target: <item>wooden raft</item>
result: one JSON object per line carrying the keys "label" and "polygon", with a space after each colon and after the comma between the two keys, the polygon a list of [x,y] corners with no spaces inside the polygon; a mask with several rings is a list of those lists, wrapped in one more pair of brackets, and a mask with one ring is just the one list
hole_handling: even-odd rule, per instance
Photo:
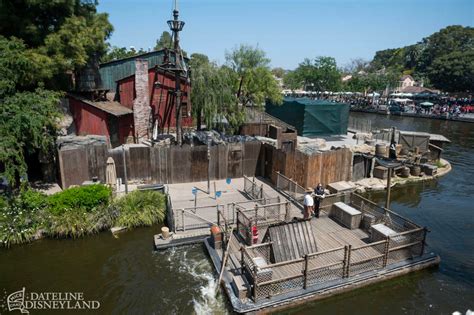
{"label": "wooden raft", "polygon": [[274,259],[276,263],[300,258],[307,254],[317,252],[317,246],[316,242],[310,221],[295,221],[293,222],[269,226],[262,242],[272,242],[272,246],[271,246]]}

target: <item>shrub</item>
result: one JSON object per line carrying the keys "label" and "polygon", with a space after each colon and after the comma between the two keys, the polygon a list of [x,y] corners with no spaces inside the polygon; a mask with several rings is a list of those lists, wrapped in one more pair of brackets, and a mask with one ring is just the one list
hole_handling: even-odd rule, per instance
{"label": "shrub", "polygon": [[1,245],[8,247],[13,244],[18,244],[28,242],[34,240],[37,232],[44,224],[45,213],[44,211],[47,204],[47,196],[41,193],[30,190],[24,190],[18,195],[11,198],[0,203],[0,239]]}
{"label": "shrub", "polygon": [[165,196],[161,193],[154,191],[134,191],[129,194],[115,201],[112,207],[118,212],[118,217],[115,222],[116,225],[126,227],[149,226],[163,221],[166,213]]}
{"label": "shrub", "polygon": [[102,206],[106,206],[110,200],[111,190],[107,186],[99,184],[70,188],[50,196],[48,200],[49,207],[49,211],[54,214],[57,215],[61,214],[68,210],[82,212],[90,212],[95,210]]}

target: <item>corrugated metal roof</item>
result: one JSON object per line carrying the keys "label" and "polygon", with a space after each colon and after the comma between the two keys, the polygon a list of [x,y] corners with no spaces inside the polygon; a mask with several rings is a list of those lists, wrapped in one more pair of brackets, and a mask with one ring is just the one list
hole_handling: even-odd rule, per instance
{"label": "corrugated metal roof", "polygon": [[164,50],[159,50],[143,54],[118,60],[116,60],[101,64],[99,67],[99,71],[101,78],[102,84],[102,88],[111,90],[115,92],[116,86],[116,81],[127,77],[135,74],[135,60],[140,59],[147,60],[150,68],[163,63]]}

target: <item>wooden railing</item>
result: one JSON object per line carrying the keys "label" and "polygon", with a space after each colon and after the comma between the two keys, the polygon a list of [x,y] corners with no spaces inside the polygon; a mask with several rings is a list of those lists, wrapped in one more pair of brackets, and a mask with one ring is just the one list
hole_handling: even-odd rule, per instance
{"label": "wooden railing", "polygon": [[[423,255],[427,229],[419,228],[410,231],[406,231],[379,241],[356,247],[349,245],[315,253],[308,254],[298,259],[276,263],[271,263],[271,243],[267,243],[241,248],[241,264],[243,273],[247,276],[252,287],[252,296],[255,301],[296,290],[305,289],[311,286],[334,280],[353,277],[362,273],[376,271],[384,268],[388,265]],[[252,261],[256,257],[263,257],[268,264],[260,268]]]}

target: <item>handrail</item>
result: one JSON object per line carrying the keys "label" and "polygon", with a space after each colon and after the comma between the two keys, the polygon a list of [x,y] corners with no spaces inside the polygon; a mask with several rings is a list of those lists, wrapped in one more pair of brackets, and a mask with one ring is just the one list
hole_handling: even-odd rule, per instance
{"label": "handrail", "polygon": [[250,246],[245,246],[246,249],[252,249],[261,247],[268,246],[274,243],[272,242],[265,242],[267,243],[263,243]]}
{"label": "handrail", "polygon": [[345,246],[341,246],[336,248],[323,251],[313,253],[309,253],[308,256],[309,258],[320,255],[325,254],[332,252],[341,250],[345,248]]}
{"label": "handrail", "polygon": [[[357,247],[352,247],[352,250],[358,250],[370,247],[377,245],[379,245],[383,244],[387,242],[387,240],[382,240],[380,241],[375,242],[371,243],[368,243],[368,244]],[[396,236],[395,234],[394,236]]]}
{"label": "handrail", "polygon": [[[255,205],[259,208],[265,208],[280,205],[286,205],[287,202],[286,201],[284,202],[274,203],[270,204],[260,205]],[[238,210],[248,212],[251,211],[255,211],[255,207],[251,208],[247,208],[241,207],[241,210],[240,209]]]}

